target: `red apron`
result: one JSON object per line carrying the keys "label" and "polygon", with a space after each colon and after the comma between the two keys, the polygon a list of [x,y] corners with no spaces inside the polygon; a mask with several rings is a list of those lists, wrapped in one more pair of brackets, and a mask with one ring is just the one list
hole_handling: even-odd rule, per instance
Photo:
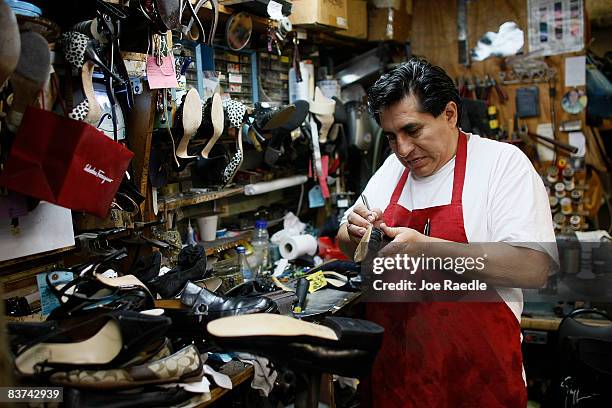
{"label": "red apron", "polygon": [[[372,369],[371,384],[372,407],[464,407],[503,408],[526,407],[527,401],[526,388],[522,376],[522,360],[519,322],[500,297],[499,302],[451,302],[367,303],[367,318],[380,324],[386,329],[383,344]],[[430,235],[450,241],[467,243],[462,210],[462,198],[467,156],[467,137],[460,132],[455,165],[451,204],[410,211],[399,205],[398,201],[407,180],[409,169],[405,170],[394,191],[389,205],[382,215],[386,224],[395,227],[409,227],[422,232],[427,219],[431,219]]]}

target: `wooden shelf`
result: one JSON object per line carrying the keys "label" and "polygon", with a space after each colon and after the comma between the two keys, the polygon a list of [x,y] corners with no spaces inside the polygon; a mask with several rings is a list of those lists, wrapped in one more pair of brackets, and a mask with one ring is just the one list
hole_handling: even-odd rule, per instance
{"label": "wooden shelf", "polygon": [[207,256],[211,256],[218,252],[232,248],[241,245],[245,244],[249,239],[251,235],[251,231],[245,231],[234,237],[220,238],[213,241],[207,242],[203,241],[198,243],[198,245],[204,248]]}
{"label": "wooden shelf", "polygon": [[[252,365],[243,363],[239,361],[231,361],[221,367],[220,372],[229,376],[232,382],[233,389],[246,381],[251,379],[255,373]],[[212,398],[196,406],[199,408],[208,406],[232,390],[216,387],[211,389],[210,396]]]}
{"label": "wooden shelf", "polygon": [[218,199],[235,195],[239,195],[244,193],[244,186],[240,186],[221,190],[202,193],[182,193],[179,195],[160,198],[158,200],[158,205],[159,211],[171,211],[180,208],[200,204],[206,202],[213,201]]}

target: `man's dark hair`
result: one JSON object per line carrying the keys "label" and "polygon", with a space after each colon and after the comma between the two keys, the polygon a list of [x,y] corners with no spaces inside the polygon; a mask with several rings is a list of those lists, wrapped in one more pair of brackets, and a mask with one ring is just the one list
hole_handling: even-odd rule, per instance
{"label": "man's dark hair", "polygon": [[380,113],[386,108],[400,101],[405,97],[411,94],[415,96],[420,106],[419,112],[429,113],[435,117],[439,116],[444,110],[449,101],[453,101],[457,104],[458,114],[458,125],[461,115],[461,100],[457,89],[453,81],[442,68],[433,65],[423,59],[413,58],[380,77],[368,91],[368,109],[380,125]]}

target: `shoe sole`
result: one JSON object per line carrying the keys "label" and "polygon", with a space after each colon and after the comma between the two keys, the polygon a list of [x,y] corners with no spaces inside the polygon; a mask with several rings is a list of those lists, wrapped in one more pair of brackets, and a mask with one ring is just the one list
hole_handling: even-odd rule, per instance
{"label": "shoe sole", "polygon": [[182,136],[177,149],[176,156],[184,159],[198,157],[187,154],[187,149],[190,139],[197,131],[201,124],[202,118],[201,114],[202,110],[201,102],[197,90],[192,87],[187,93],[183,103],[182,116],[183,136]]}
{"label": "shoe sole", "polygon": [[211,108],[211,119],[213,126],[213,135],[204,148],[200,153],[201,157],[205,158],[209,158],[210,151],[220,137],[223,132],[224,128],[224,115],[221,97],[218,93],[215,93],[212,98],[213,98]]}
{"label": "shoe sole", "polygon": [[286,316],[271,314],[251,314],[249,315],[244,315],[220,318],[212,321],[207,324],[207,332],[216,337],[223,338],[225,337],[230,338],[264,336],[284,336],[288,337],[307,336],[333,341],[338,341],[338,336],[331,328],[306,322]]}

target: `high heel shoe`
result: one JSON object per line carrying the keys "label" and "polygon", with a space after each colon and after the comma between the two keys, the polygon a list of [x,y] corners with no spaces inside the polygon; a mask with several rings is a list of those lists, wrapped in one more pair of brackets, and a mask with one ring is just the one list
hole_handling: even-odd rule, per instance
{"label": "high heel shoe", "polygon": [[212,126],[212,134],[209,139],[203,150],[201,151],[200,156],[205,159],[209,159],[209,155],[211,150],[222,134],[224,129],[224,115],[221,97],[218,93],[215,93],[212,98],[208,101],[203,110],[204,114],[204,122],[203,122],[205,130],[209,130]]}
{"label": "high heel shoe", "polygon": [[73,74],[78,74],[86,61],[91,61],[119,83],[123,84],[124,80],[113,72],[112,69],[103,62],[95,48],[96,44],[95,40],[77,31],[68,31],[61,35],[60,42],[63,46],[64,56],[65,60],[71,65]]}
{"label": "high heel shoe", "polygon": [[[20,374],[25,375],[44,374],[48,371],[77,367],[98,369],[115,367],[130,359],[139,352],[142,348],[164,336],[171,324],[171,320],[163,316],[152,316],[130,311],[113,311],[75,325],[71,327],[58,329],[34,340],[19,351],[15,361],[15,367]],[[74,342],[68,342],[50,341],[61,336],[70,337],[72,333],[78,333],[92,326],[99,325],[103,323],[98,331],[88,338]]]}
{"label": "high heel shoe", "polygon": [[243,129],[239,129],[237,133],[237,143],[236,141],[237,150],[223,172],[222,181],[224,187],[232,182],[239,169],[242,164],[244,156],[243,151],[243,142],[242,138],[246,136],[243,131]]}

